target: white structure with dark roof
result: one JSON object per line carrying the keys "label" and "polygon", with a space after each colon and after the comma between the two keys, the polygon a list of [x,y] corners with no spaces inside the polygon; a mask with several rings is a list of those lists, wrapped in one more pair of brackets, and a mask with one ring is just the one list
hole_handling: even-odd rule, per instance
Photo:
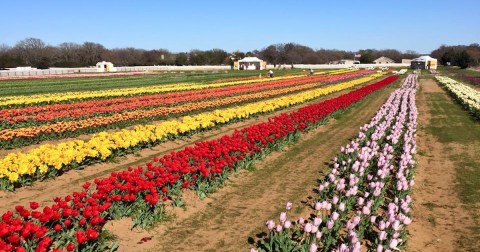
{"label": "white structure with dark roof", "polygon": [[383,56],[373,61],[376,64],[390,64],[395,63],[395,61],[387,57]]}

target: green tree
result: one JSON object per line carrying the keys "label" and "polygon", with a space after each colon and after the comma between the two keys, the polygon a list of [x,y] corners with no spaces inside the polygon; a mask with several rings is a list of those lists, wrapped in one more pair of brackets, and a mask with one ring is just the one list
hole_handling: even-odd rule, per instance
{"label": "green tree", "polygon": [[468,68],[469,65],[472,60],[472,59],[469,54],[468,54],[466,50],[462,50],[457,56],[456,61],[456,65],[460,67],[461,69],[465,69]]}

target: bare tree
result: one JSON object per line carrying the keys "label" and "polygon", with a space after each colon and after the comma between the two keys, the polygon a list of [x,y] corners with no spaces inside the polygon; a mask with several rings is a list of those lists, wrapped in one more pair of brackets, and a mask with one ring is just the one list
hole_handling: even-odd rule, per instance
{"label": "bare tree", "polygon": [[73,67],[80,66],[80,55],[82,46],[79,44],[71,42],[65,42],[60,44],[57,48],[55,59],[56,63],[54,64],[58,66],[69,67]]}
{"label": "bare tree", "polygon": [[36,66],[42,59],[42,57],[46,57],[46,45],[41,39],[35,38],[26,38],[26,39],[19,41],[15,46],[15,48],[17,52],[22,60],[24,64]]}
{"label": "bare tree", "polygon": [[102,60],[102,55],[105,53],[106,49],[103,45],[97,43],[91,42],[86,42],[81,46],[79,55],[81,64],[84,66],[92,66],[96,64],[98,62]]}

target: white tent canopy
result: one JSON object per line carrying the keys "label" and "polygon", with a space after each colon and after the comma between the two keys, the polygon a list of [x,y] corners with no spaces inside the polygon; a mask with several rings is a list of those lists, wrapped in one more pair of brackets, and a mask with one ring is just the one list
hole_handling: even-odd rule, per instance
{"label": "white tent canopy", "polygon": [[248,62],[262,62],[262,60],[256,57],[246,57],[238,61],[241,63]]}
{"label": "white tent canopy", "polygon": [[426,61],[437,60],[429,56],[421,56],[419,57],[411,60],[413,61],[428,62]]}

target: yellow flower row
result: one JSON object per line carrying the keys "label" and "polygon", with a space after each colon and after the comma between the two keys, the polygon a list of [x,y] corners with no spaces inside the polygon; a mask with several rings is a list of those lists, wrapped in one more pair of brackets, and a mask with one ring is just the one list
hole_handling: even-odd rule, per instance
{"label": "yellow flower row", "polygon": [[7,178],[12,183],[18,181],[19,177],[46,173],[50,167],[59,170],[73,164],[83,164],[91,160],[106,159],[117,151],[132,148],[141,144],[151,143],[165,140],[168,135],[175,135],[211,127],[216,124],[225,123],[238,118],[247,118],[254,114],[273,111],[279,108],[301,103],[315,98],[368,82],[379,77],[385,73],[377,73],[370,76],[341,83],[281,97],[253,103],[237,107],[201,113],[196,115],[183,117],[178,120],[171,120],[152,125],[139,125],[130,130],[125,129],[114,133],[103,132],[96,134],[88,141],[76,140],[64,142],[56,145],[46,144],[25,153],[11,153],[0,160],[0,179]]}
{"label": "yellow flower row", "polygon": [[[47,102],[52,103],[71,100],[96,98],[105,97],[109,97],[128,96],[142,94],[178,91],[202,89],[253,83],[272,81],[285,79],[298,78],[298,75],[287,75],[278,77],[270,78],[230,81],[218,83],[204,84],[184,83],[180,83],[143,87],[124,88],[118,89],[113,89],[90,91],[67,92],[63,93],[50,93],[26,96],[12,96],[0,97],[0,106],[17,105],[35,104]],[[345,71],[339,71],[337,70],[327,74],[338,74],[345,73]]]}

